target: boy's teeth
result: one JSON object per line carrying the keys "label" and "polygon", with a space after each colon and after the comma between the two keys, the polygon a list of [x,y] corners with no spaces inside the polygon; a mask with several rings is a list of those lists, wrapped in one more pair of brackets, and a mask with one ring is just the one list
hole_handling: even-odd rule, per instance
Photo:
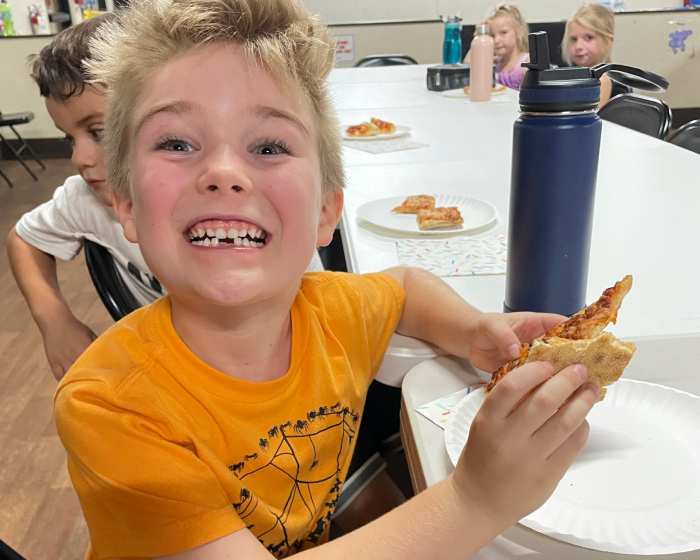
{"label": "boy's teeth", "polygon": [[233,228],[227,230],[222,227],[216,228],[217,229],[200,227],[192,227],[186,234],[192,245],[217,247],[216,246],[229,244],[240,247],[254,247],[252,248],[264,247],[266,243],[264,241],[268,236],[266,232],[256,227],[244,228],[240,230]]}

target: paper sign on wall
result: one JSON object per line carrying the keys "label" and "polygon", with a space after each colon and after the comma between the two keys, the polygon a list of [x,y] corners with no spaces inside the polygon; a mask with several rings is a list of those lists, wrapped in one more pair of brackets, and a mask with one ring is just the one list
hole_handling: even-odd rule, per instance
{"label": "paper sign on wall", "polygon": [[344,35],[336,35],[336,62],[355,62],[354,34],[346,34]]}

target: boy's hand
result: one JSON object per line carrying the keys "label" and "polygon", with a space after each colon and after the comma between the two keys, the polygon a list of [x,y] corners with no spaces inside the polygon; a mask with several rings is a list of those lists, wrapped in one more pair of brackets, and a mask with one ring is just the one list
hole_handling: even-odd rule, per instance
{"label": "boy's hand", "polygon": [[469,347],[466,357],[477,367],[485,371],[491,372],[499,368],[507,361],[519,357],[519,346],[524,343],[529,343],[565,320],[564,316],[553,314],[519,312],[506,314],[498,313],[480,313],[473,316],[467,330],[466,341]]}
{"label": "boy's hand", "polygon": [[598,390],[594,384],[583,385],[587,373],[585,367],[580,365],[568,367],[552,378],[552,366],[542,362],[534,362],[516,369],[503,379],[489,395],[472,423],[468,440],[452,477],[456,490],[468,504],[489,518],[498,533],[537,509],[548,499],[567,470],[581,451],[588,437],[589,427],[585,418],[595,402]]}
{"label": "boy's hand", "polygon": [[70,313],[66,313],[47,324],[45,328],[41,328],[46,356],[52,372],[56,379],[60,381],[71,366],[97,337],[91,329],[77,319]]}

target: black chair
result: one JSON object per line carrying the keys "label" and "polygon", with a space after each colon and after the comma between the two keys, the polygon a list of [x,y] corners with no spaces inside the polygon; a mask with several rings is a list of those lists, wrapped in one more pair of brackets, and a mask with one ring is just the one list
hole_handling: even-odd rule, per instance
{"label": "black chair", "polygon": [[0,539],[0,560],[25,560],[25,558],[18,553],[3,541]]}
{"label": "black chair", "polygon": [[84,247],[86,262],[91,278],[101,300],[114,320],[117,321],[124,317],[141,306],[124,282],[118,270],[111,254],[102,246],[89,240],[85,240]]}
{"label": "black chair", "polygon": [[[13,184],[4,172],[3,172],[1,166],[0,169],[0,177],[2,177],[7,183],[10,187],[11,188],[13,188]],[[2,151],[0,148],[0,167],[2,163]]]}
{"label": "black chair", "polygon": [[[28,166],[22,154],[26,150],[43,169],[47,169],[36,153],[23,137],[16,131],[15,126],[30,123],[34,118],[34,114],[30,112],[6,114],[0,113],[0,128],[9,126],[19,142],[19,146],[16,150],[12,144],[0,133],[0,140],[24,167],[34,180],[38,180],[37,176]],[[8,182],[12,188],[12,184],[7,177],[3,177]]]}
{"label": "black chair", "polygon": [[668,141],[671,143],[696,153],[700,155],[700,119],[691,121],[680,127],[676,132]]}
{"label": "black chair", "polygon": [[364,57],[355,64],[355,67],[376,67],[402,65],[413,65],[418,64],[416,60],[407,55],[399,54],[393,54],[389,55],[372,55]]}
{"label": "black chair", "polygon": [[614,97],[597,112],[600,118],[663,140],[667,139],[671,123],[671,110],[666,103],[658,99],[631,93],[626,93]]}

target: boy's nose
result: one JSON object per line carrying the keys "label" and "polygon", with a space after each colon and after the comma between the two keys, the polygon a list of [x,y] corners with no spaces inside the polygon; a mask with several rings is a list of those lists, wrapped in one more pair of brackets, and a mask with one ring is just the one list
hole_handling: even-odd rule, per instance
{"label": "boy's nose", "polygon": [[85,142],[79,140],[76,141],[72,151],[71,160],[78,170],[81,171],[87,168],[94,167],[96,164],[96,156],[93,149]]}
{"label": "boy's nose", "polygon": [[243,159],[231,154],[222,154],[208,158],[204,163],[204,171],[200,177],[197,185],[199,192],[229,192],[233,193],[248,192],[252,189],[252,183],[245,163]]}

